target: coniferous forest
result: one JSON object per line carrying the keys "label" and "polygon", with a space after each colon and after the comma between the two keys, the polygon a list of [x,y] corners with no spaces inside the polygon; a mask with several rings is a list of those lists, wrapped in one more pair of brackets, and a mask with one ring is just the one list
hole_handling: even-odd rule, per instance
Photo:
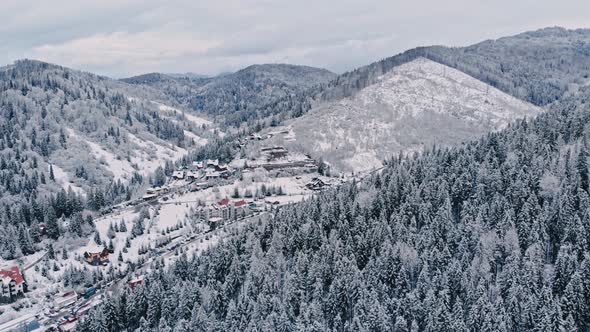
{"label": "coniferous forest", "polygon": [[301,204],[282,208],[270,222],[254,225],[197,257],[183,257],[170,267],[162,267],[148,276],[142,286],[125,290],[111,297],[78,325],[80,331],[474,331],[586,331],[590,325],[590,207],[588,161],[590,133],[590,88],[585,88],[551,105],[550,111],[532,120],[522,120],[501,131],[453,148],[433,148],[421,155],[391,158],[382,172],[365,181],[348,184],[322,194]]}
{"label": "coniferous forest", "polygon": [[[567,30],[556,26],[461,47],[421,46],[338,75],[322,68],[272,63],[208,77],[196,74],[151,73],[117,80],[35,60],[18,60],[0,69],[0,330],[34,321],[45,328],[94,332],[291,331],[417,331],[590,332],[590,29]],[[435,62],[442,74],[417,65],[405,75],[385,75],[413,62]],[[324,126],[336,134],[322,143],[308,137],[319,153],[306,145],[306,134],[320,132]],[[347,151],[353,151],[351,170],[339,169],[338,159]],[[399,144],[399,156],[381,149],[386,143]],[[297,118],[310,119],[307,131],[297,131]],[[467,127],[476,139],[455,145],[442,143],[463,141]],[[345,130],[352,121],[360,125],[354,134]],[[363,117],[373,110],[387,114],[382,117]],[[490,125],[490,132],[474,125],[480,121]]]}

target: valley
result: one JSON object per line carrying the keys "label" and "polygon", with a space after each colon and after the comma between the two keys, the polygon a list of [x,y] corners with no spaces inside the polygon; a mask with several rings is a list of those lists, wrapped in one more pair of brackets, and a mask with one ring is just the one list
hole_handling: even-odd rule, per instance
{"label": "valley", "polygon": [[0,69],[0,330],[195,332],[200,331],[586,331],[590,325],[590,242],[590,167],[590,84],[590,30],[547,28],[461,47],[429,46],[412,49],[341,74],[314,67],[274,63],[248,66],[219,76],[150,73],[116,80],[36,60],[19,60]]}

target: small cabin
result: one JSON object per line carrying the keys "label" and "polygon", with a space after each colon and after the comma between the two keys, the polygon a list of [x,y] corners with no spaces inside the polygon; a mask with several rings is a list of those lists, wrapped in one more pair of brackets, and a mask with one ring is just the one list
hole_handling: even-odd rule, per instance
{"label": "small cabin", "polygon": [[94,266],[107,265],[109,261],[109,250],[105,247],[101,252],[97,252],[93,253],[85,252],[84,254],[84,258],[87,263]]}

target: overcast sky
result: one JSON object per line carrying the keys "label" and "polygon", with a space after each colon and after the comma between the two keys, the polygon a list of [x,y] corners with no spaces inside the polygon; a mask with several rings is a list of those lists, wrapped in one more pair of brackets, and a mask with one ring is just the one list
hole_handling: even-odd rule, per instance
{"label": "overcast sky", "polygon": [[195,0],[191,1],[111,0],[88,1],[84,0],[1,0],[0,8],[0,64],[5,65],[22,58],[32,58],[114,77],[122,77],[149,72],[191,72],[210,75],[238,69],[254,63],[290,63],[322,67],[340,73],[417,46],[440,44],[452,46],[468,45],[476,42],[549,26],[561,26],[569,28],[590,28],[590,1],[586,0],[410,0],[288,0]]}

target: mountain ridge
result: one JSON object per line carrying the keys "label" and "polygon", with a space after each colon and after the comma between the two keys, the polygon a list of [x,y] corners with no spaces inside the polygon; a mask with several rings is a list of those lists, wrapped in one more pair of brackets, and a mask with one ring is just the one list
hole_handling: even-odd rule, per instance
{"label": "mountain ridge", "polygon": [[422,151],[432,145],[447,146],[473,139],[487,132],[502,129],[516,119],[539,114],[541,109],[504,93],[460,71],[425,58],[420,57],[394,68],[378,78],[377,82],[358,91],[354,95],[332,102],[319,103],[303,116],[286,122],[286,126],[295,139],[276,143],[308,152],[317,159],[322,158],[340,170],[353,171],[365,171],[382,166],[381,161],[392,155]]}

